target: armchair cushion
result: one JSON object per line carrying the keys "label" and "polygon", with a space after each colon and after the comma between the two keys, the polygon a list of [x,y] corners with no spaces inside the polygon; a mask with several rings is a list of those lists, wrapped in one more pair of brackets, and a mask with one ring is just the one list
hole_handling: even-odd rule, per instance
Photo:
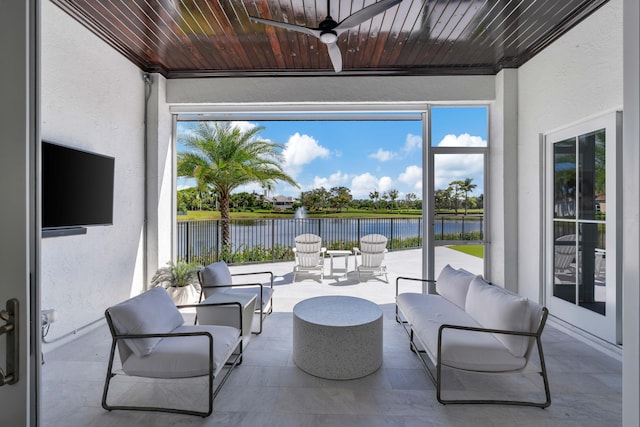
{"label": "armchair cushion", "polygon": [[476,277],[474,274],[462,269],[456,270],[447,264],[440,273],[436,282],[436,291],[443,297],[464,310],[470,283]]}
{"label": "armchair cushion", "polygon": [[[526,332],[530,332],[531,324],[531,316],[527,298],[513,294],[502,288],[488,283],[476,276],[470,284],[468,296],[466,302],[466,312],[485,328]],[[501,334],[493,334],[515,357],[522,357],[528,349],[529,337],[523,336]]]}
{"label": "armchair cushion", "polygon": [[[183,325],[184,319],[166,290],[161,287],[155,287],[144,293],[111,307],[110,312],[113,324],[119,334],[135,334],[168,333]],[[141,338],[125,340],[129,348],[139,357],[145,356],[151,353],[162,338]]]}
{"label": "armchair cushion", "polygon": [[[143,358],[133,354],[121,364],[123,371],[129,375],[156,378],[182,378],[209,375],[209,337],[203,336],[184,336],[163,338],[152,352]],[[173,333],[190,332],[209,332],[213,337],[213,372],[218,372],[220,367],[224,365],[235,346],[237,346],[240,333],[239,329],[230,326],[208,325],[182,325],[174,330]]]}
{"label": "armchair cushion", "polygon": [[209,288],[205,290],[205,287],[218,286],[222,285],[227,286],[232,284],[232,277],[227,264],[223,261],[219,261],[208,265],[201,270],[202,284],[204,294],[206,298],[213,293],[223,291],[229,288],[213,289]]}

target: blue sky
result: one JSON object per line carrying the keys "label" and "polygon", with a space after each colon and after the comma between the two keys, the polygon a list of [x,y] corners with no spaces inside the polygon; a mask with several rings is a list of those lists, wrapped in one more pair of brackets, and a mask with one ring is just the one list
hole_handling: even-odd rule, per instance
{"label": "blue sky", "polygon": [[[421,200],[422,184],[422,121],[267,121],[233,122],[240,127],[262,126],[266,128],[260,134],[261,138],[276,142],[283,146],[284,170],[298,182],[300,189],[280,182],[271,195],[299,196],[300,192],[322,187],[344,186],[350,188],[354,199],[368,199],[370,192],[377,190],[380,194],[396,188],[403,199],[407,193],[414,193]],[[472,146],[486,145],[487,133],[487,111],[485,107],[463,108],[440,108],[432,109],[432,140],[434,145]],[[471,177],[478,186],[475,193],[479,195],[482,191],[482,163],[477,155],[447,155],[436,157],[436,188],[446,187],[451,180]],[[257,184],[237,188],[241,191],[263,193]],[[178,178],[178,189],[193,186],[190,180]],[[178,129],[179,133],[190,126],[182,121]]]}

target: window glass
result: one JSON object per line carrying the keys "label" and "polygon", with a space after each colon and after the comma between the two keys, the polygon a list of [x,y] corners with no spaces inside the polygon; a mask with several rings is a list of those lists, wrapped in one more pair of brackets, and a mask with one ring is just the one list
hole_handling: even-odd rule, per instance
{"label": "window glass", "polygon": [[431,110],[431,145],[439,147],[487,147],[488,125],[488,107],[484,106],[473,106],[471,107],[433,107]]}

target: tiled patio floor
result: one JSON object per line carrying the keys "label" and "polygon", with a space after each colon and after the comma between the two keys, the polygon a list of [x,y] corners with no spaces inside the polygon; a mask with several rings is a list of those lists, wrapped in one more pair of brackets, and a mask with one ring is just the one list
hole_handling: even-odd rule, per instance
{"label": "tiled patio floor", "polygon": [[[47,426],[217,426],[405,426],[621,426],[621,362],[550,326],[544,330],[543,343],[551,385],[552,404],[548,409],[479,405],[442,405],[437,402],[434,387],[409,349],[406,334],[394,320],[395,276],[418,276],[420,271],[419,251],[390,252],[387,257],[390,273],[390,284],[373,279],[359,284],[352,272],[347,280],[325,277],[323,283],[310,277],[291,283],[292,263],[233,267],[233,271],[258,271],[270,269],[276,273],[274,311],[265,321],[263,334],[253,337],[246,351],[243,364],[235,370],[215,401],[213,414],[207,418],[146,412],[104,411],[100,405],[111,336],[104,324],[75,340],[45,354],[42,391],[42,425]],[[382,368],[373,374],[359,380],[337,381],[316,378],[301,371],[293,364],[291,343],[292,308],[298,301],[313,296],[329,294],[359,296],[380,304],[384,313],[384,351]],[[206,398],[205,386],[201,379],[185,381],[176,387],[165,381],[123,379],[113,387],[114,397],[123,399],[153,397],[154,402],[165,400],[202,407]],[[449,390],[482,390],[484,386],[500,387],[508,393],[520,392],[533,393],[542,398],[538,376],[500,376],[500,382],[479,374],[456,374],[448,373]],[[439,263],[450,262],[455,265],[459,254],[445,249]],[[474,269],[473,264],[465,263],[467,268]],[[443,265],[436,265],[437,272]]]}

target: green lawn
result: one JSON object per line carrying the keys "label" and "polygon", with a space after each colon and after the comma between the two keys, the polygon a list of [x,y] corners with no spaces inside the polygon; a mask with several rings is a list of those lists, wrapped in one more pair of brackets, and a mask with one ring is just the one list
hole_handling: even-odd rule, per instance
{"label": "green lawn", "polygon": [[484,245],[450,245],[449,248],[480,258],[483,258],[484,254]]}

